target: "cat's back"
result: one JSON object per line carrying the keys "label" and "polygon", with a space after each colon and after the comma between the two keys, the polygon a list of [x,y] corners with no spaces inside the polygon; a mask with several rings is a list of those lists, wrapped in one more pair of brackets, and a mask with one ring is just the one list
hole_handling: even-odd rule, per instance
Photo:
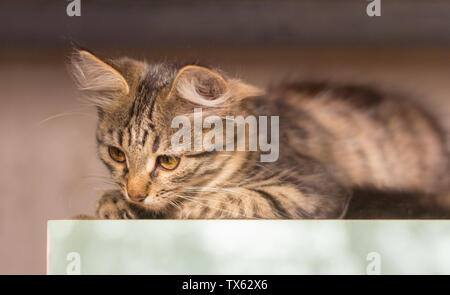
{"label": "cat's back", "polygon": [[415,190],[435,191],[448,186],[449,163],[445,134],[432,116],[405,96],[380,91],[375,88],[366,86],[320,82],[297,82],[283,84],[269,89],[263,103],[268,106],[266,110],[273,115],[279,115],[282,147],[285,153],[296,152],[328,164],[341,170],[343,176],[350,185]]}

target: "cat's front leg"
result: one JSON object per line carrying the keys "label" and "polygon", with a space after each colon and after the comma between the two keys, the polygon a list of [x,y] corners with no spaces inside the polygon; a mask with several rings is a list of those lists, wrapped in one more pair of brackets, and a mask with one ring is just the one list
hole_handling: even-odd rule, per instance
{"label": "cat's front leg", "polygon": [[137,208],[133,208],[132,204],[126,200],[120,191],[116,190],[112,190],[104,193],[100,199],[97,204],[96,212],[96,216],[101,219],[138,219],[139,215],[136,209]]}
{"label": "cat's front leg", "polygon": [[[351,191],[339,184],[328,173],[320,173],[301,175],[291,172],[288,177],[280,177],[275,172],[273,177],[268,177],[257,179],[243,186],[227,187],[214,187],[211,193],[205,194],[201,192],[186,199],[183,203],[175,218],[198,219],[335,219],[344,217],[351,197]],[[205,192],[211,191],[211,187],[206,187]]]}
{"label": "cat's front leg", "polygon": [[187,219],[329,219],[344,218],[351,195],[348,191],[341,189],[331,190],[325,193],[322,189],[311,190],[311,188],[303,189],[290,184],[278,185],[246,188],[242,187],[226,188],[224,191],[207,195],[203,194],[198,196],[193,196],[188,200],[184,202],[182,208],[174,218]]}

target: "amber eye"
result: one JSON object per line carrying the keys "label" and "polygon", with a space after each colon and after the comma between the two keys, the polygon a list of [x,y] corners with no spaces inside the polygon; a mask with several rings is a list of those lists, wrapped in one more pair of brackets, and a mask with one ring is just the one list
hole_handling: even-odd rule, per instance
{"label": "amber eye", "polygon": [[167,170],[173,170],[178,166],[180,159],[176,157],[170,156],[159,156],[158,159],[158,164],[163,168]]}
{"label": "amber eye", "polygon": [[121,163],[125,162],[126,158],[124,152],[117,148],[112,146],[111,146],[107,149],[109,150],[109,154],[114,161]]}

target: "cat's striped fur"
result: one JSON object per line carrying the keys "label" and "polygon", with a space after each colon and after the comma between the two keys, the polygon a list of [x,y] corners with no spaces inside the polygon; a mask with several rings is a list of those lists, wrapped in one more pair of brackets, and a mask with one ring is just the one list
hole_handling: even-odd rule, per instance
{"label": "cat's striped fur", "polygon": [[[264,94],[258,89],[235,79],[230,79],[211,69],[194,65],[149,64],[126,58],[112,61],[103,61],[86,51],[76,51],[72,60],[74,77],[81,89],[88,93],[90,100],[98,107],[99,119],[97,138],[100,156],[121,190],[106,192],[99,202],[97,215],[101,218],[343,218],[354,189],[366,188],[389,191],[437,193],[448,189],[449,161],[442,133],[435,122],[421,109],[404,98],[380,93],[370,88],[326,83],[307,82],[286,84],[270,89]],[[279,160],[271,163],[260,162],[259,152],[188,152],[181,155],[170,148],[170,137],[176,131],[169,127],[173,117],[181,114],[192,115],[194,107],[202,107],[205,115],[215,114],[223,118],[228,115],[280,116],[280,143]],[[157,156],[166,154],[181,157],[180,166],[173,171],[164,171],[157,166]],[[114,146],[126,152],[127,163],[117,163],[108,155],[108,146]],[[146,196],[146,202],[132,202],[128,196],[131,190]]]}

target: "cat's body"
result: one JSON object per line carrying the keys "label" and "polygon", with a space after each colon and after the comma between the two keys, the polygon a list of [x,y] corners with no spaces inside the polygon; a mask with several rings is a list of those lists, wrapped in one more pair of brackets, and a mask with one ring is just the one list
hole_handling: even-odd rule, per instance
{"label": "cat's body", "polygon": [[[78,51],[73,58],[76,79],[81,89],[89,91],[99,111],[99,123],[97,133],[100,157],[109,169],[121,190],[106,192],[99,202],[96,215],[101,218],[337,218],[344,216],[353,192],[365,187],[382,191],[437,193],[448,190],[449,161],[443,135],[433,120],[420,108],[402,98],[381,94],[369,88],[323,83],[294,83],[272,88],[265,93],[238,80],[225,78],[216,71],[194,65],[178,66],[164,64],[150,65],[127,59],[106,63],[85,51]],[[170,140],[176,130],[171,129],[171,120],[178,115],[192,116],[194,107],[202,107],[204,113],[224,118],[229,115],[256,116],[279,116],[279,159],[274,162],[260,162],[260,151],[174,152]]]}

